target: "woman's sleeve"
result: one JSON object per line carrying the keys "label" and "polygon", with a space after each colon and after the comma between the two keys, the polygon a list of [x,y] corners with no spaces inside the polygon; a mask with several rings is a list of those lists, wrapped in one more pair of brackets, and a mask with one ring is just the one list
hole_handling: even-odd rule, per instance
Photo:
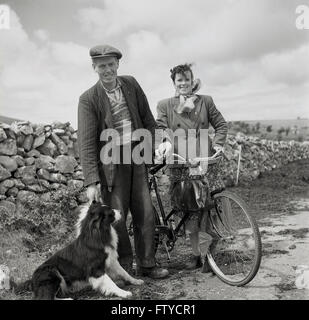
{"label": "woman's sleeve", "polygon": [[227,136],[228,128],[227,123],[222,115],[218,110],[215,105],[213,100],[212,97],[207,97],[209,98],[208,103],[208,115],[210,124],[211,124],[215,131],[215,136],[213,140],[213,144],[217,144],[223,146],[226,140]]}
{"label": "woman's sleeve", "polygon": [[156,121],[159,129],[162,129],[163,131],[161,139],[162,142],[167,141],[165,140],[171,141],[170,133],[171,129],[169,127],[169,121],[167,111],[167,107],[165,103],[159,102],[157,106],[157,117]]}

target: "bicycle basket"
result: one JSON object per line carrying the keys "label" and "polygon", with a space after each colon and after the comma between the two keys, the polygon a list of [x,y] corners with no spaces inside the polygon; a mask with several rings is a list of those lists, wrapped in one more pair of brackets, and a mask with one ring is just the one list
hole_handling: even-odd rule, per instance
{"label": "bicycle basket", "polygon": [[188,211],[201,210],[199,209],[204,208],[209,194],[209,189],[207,183],[201,179],[193,179],[187,178],[189,179],[184,179],[176,181],[173,186],[171,197],[172,202],[174,207],[179,210]]}

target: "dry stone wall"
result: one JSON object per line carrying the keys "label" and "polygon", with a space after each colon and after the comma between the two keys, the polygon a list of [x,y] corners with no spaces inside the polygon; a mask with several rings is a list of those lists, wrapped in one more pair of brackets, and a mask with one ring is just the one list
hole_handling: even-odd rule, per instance
{"label": "dry stone wall", "polygon": [[45,199],[48,198],[48,193],[70,188],[78,193],[78,202],[82,203],[86,201],[85,194],[82,192],[84,179],[81,167],[79,163],[77,145],[77,132],[67,123],[54,122],[52,125],[37,125],[26,122],[16,122],[11,125],[0,123],[0,200],[14,203],[19,200],[26,200],[44,194]]}
{"label": "dry stone wall", "polygon": [[[12,204],[19,200],[24,200],[30,197],[41,196],[46,199],[49,193],[69,188],[78,191],[77,203],[82,203],[86,201],[85,193],[83,189],[83,175],[79,160],[77,146],[77,132],[67,123],[56,122],[49,125],[37,125],[26,122],[17,122],[10,125],[0,123],[0,204],[11,202]],[[309,142],[302,143],[293,141],[288,142],[282,141],[271,141],[254,137],[249,137],[240,133],[235,136],[228,136],[225,148],[223,179],[228,187],[235,183],[239,154],[241,148],[239,181],[252,180],[258,177],[261,172],[268,171],[293,161],[309,157]],[[169,183],[166,176],[162,175],[159,181],[162,189]]]}

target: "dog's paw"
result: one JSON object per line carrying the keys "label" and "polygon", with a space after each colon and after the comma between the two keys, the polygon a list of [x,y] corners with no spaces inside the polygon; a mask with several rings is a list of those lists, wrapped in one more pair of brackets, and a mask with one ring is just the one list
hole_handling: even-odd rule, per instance
{"label": "dog's paw", "polygon": [[144,284],[144,280],[140,279],[134,279],[134,281],[132,281],[132,284],[135,285],[143,285]]}
{"label": "dog's paw", "polygon": [[132,292],[123,290],[117,294],[119,297],[124,298],[131,298],[132,296]]}

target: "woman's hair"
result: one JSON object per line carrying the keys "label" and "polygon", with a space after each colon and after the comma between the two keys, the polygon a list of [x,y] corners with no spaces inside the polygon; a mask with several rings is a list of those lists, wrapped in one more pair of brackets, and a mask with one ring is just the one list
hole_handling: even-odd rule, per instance
{"label": "woman's hair", "polygon": [[185,76],[185,72],[188,71],[190,71],[192,80],[193,80],[193,73],[191,68],[192,66],[192,64],[186,64],[188,63],[182,65],[178,65],[174,67],[175,68],[170,69],[171,74],[171,78],[175,83],[175,78],[177,73]]}

